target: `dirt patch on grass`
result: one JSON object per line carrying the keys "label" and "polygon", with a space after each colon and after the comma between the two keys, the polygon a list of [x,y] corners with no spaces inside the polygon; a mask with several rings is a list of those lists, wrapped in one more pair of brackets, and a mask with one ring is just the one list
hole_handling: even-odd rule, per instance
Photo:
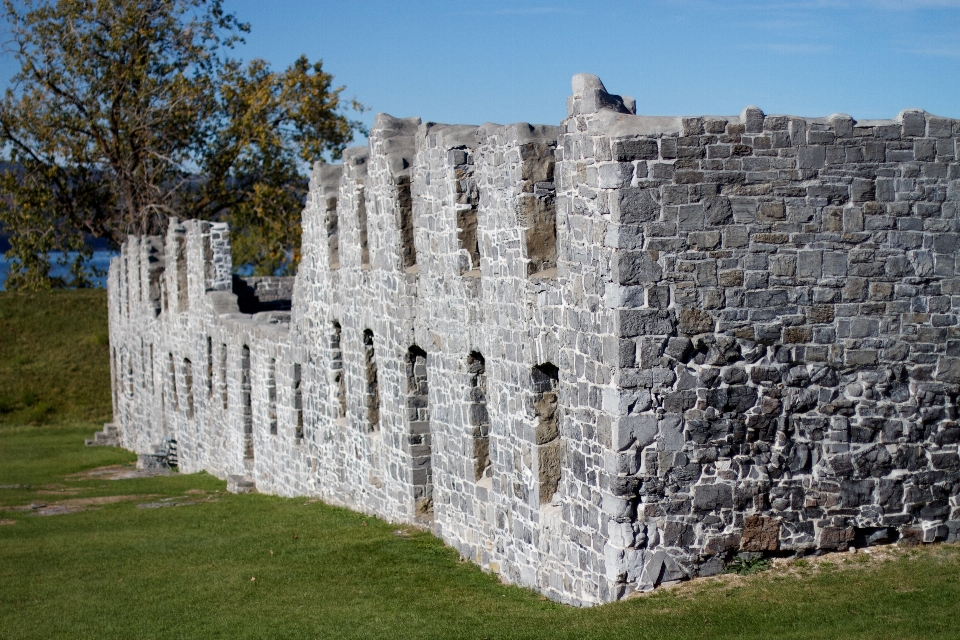
{"label": "dirt patch on grass", "polygon": [[113,496],[102,496],[86,498],[73,498],[50,503],[37,502],[26,505],[5,508],[10,511],[22,511],[42,516],[59,515],[84,511],[102,505],[154,497],[153,495],[117,495]]}
{"label": "dirt patch on grass", "polygon": [[[213,502],[217,502],[218,498],[212,495],[203,500],[193,499],[188,496],[165,498],[155,502],[137,504],[137,508],[142,509],[149,509],[180,506],[185,506],[202,503]],[[198,495],[194,492],[207,493],[202,490],[189,490],[187,494]]]}
{"label": "dirt patch on grass", "polygon": [[16,520],[6,519],[0,519],[0,526],[5,525],[11,525],[16,524]]}
{"label": "dirt patch on grass", "polygon": [[115,503],[120,502],[154,497],[151,495],[114,495],[112,496],[102,496],[86,498],[80,498],[64,500],[57,503],[58,505],[77,506],[82,507]]}
{"label": "dirt patch on grass", "polygon": [[134,465],[112,465],[97,468],[67,476],[67,479],[76,481],[92,479],[99,480],[118,480],[144,478],[150,477],[171,475],[171,471],[167,469],[141,470],[136,469]]}

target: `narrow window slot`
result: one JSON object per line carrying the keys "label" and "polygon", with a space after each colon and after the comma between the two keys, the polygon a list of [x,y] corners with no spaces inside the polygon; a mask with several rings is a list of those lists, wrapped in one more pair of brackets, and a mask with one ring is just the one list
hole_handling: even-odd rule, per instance
{"label": "narrow window slot", "polygon": [[184,384],[187,396],[187,417],[193,420],[195,413],[194,400],[192,362],[188,359],[184,359],[183,363],[184,373]]}
{"label": "narrow window slot", "polygon": [[378,379],[378,372],[375,354],[374,341],[374,336],[371,330],[367,329],[363,334],[366,386],[365,391],[365,403],[368,433],[379,431],[380,425],[380,399]]}
{"label": "narrow window slot", "polygon": [[406,402],[406,409],[408,428],[408,442],[411,459],[411,474],[414,491],[415,511],[418,518],[428,518],[432,516],[433,507],[432,494],[432,448],[430,422],[427,358],[426,352],[418,346],[412,346],[408,351],[406,366],[407,389]]}
{"label": "narrow window slot", "polygon": [[411,182],[409,176],[400,176],[397,181],[397,200],[399,224],[401,240],[401,265],[406,269],[411,269],[416,265],[417,261],[415,242],[415,233],[413,215],[413,203],[411,191]]}
{"label": "narrow window slot", "polygon": [[278,435],[277,400],[276,375],[276,360],[272,358],[268,362],[267,385],[268,409],[268,415],[269,433],[272,435]]}
{"label": "narrow window slot", "polygon": [[361,269],[369,269],[370,265],[370,261],[368,237],[368,220],[365,202],[365,191],[361,187],[357,192],[357,205],[360,247],[361,251]]}
{"label": "narrow window slot", "polygon": [[304,436],[303,401],[302,400],[302,369],[300,363],[295,363],[293,369],[293,406],[295,413],[295,442],[298,444],[302,443]]}
{"label": "narrow window slot", "polygon": [[560,486],[563,451],[563,443],[559,433],[558,391],[559,383],[559,373],[557,367],[551,363],[544,363],[533,368],[532,377],[534,395],[533,403],[536,419],[535,434],[538,466],[539,498],[541,504],[550,503]]}
{"label": "narrow window slot", "polygon": [[339,218],[337,208],[338,203],[337,198],[331,197],[326,200],[326,226],[329,261],[329,269],[334,270],[339,269],[340,263],[339,240]]}
{"label": "narrow window slot", "polygon": [[253,424],[252,415],[251,379],[250,362],[250,350],[247,345],[243,345],[241,355],[241,391],[242,417],[244,444],[244,456],[245,460],[254,460],[254,453]]}
{"label": "narrow window slot", "polygon": [[489,432],[490,424],[487,406],[487,385],[484,356],[477,352],[471,352],[467,359],[469,378],[468,422],[473,441],[473,468],[474,480],[479,482],[491,477],[492,473],[490,458],[490,441]]}
{"label": "narrow window slot", "polygon": [[333,404],[334,419],[340,424],[345,424],[347,411],[347,399],[344,366],[341,347],[342,328],[338,322],[334,322],[332,334],[330,338],[331,362],[331,369],[333,380]]}

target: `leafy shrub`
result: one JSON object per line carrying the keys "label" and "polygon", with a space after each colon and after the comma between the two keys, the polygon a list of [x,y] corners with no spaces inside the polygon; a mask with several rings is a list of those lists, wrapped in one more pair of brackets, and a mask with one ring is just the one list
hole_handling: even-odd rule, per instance
{"label": "leafy shrub", "polygon": [[750,575],[770,569],[772,565],[770,560],[762,557],[752,557],[736,556],[726,567],[726,572],[741,575]]}

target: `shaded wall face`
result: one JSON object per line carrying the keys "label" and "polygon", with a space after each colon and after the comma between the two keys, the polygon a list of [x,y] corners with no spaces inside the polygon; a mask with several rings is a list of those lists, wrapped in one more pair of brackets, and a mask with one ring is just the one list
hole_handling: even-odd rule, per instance
{"label": "shaded wall face", "polygon": [[621,531],[610,554],[612,574],[641,588],[689,573],[718,571],[729,552],[841,549],[870,540],[946,539],[960,514],[953,493],[958,481],[956,405],[960,369],[950,347],[957,323],[957,191],[956,136],[953,122],[906,111],[901,122],[856,127],[851,120],[808,121],[747,111],[739,121],[711,118],[683,119],[680,133],[629,135],[629,116],[617,134],[567,135],[564,148],[564,182],[585,184],[597,199],[581,197],[573,207],[592,208],[608,221],[607,244],[615,247],[605,303],[616,310],[617,342],[610,349],[619,369],[609,407],[617,413],[609,435],[618,473],[609,480],[613,495],[607,516]]}

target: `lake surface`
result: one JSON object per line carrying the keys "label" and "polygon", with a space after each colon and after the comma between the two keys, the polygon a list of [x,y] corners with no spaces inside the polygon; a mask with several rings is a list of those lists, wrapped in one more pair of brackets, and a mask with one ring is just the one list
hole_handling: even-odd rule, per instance
{"label": "lake surface", "polygon": [[[110,258],[120,254],[110,251],[95,251],[92,258],[87,264],[95,267],[103,271],[104,275],[101,277],[93,279],[94,285],[99,288],[106,288],[106,272],[109,266]],[[53,264],[51,270],[51,275],[56,276],[69,276],[69,268],[57,264],[56,260],[60,258],[63,254],[59,252],[50,253]],[[0,291],[5,290],[5,285],[10,269],[9,261],[0,254]],[[77,254],[71,251],[68,255],[71,262]]]}

